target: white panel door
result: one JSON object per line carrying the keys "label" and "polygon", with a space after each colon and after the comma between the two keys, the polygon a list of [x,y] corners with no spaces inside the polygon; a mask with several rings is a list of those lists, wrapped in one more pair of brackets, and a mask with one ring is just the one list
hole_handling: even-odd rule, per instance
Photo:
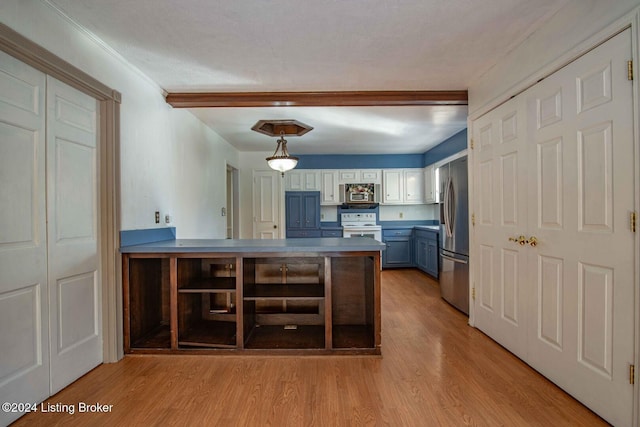
{"label": "white panel door", "polygon": [[51,340],[51,394],[55,393],[102,362],[101,287],[99,278],[98,237],[99,219],[97,205],[98,177],[97,164],[97,100],[47,76],[47,192],[48,248],[49,257],[48,268]]}
{"label": "white panel door", "polygon": [[279,227],[281,216],[280,208],[281,204],[281,191],[280,187],[282,179],[280,173],[271,171],[254,171],[253,199],[254,201],[254,224],[253,237],[260,239],[277,239],[282,235]]}
{"label": "white panel door", "polygon": [[477,243],[475,250],[478,259],[474,264],[475,272],[473,282],[476,289],[474,312],[475,326],[487,333],[516,355],[524,359],[527,352],[527,322],[526,303],[529,298],[527,294],[526,248],[518,243],[518,237],[525,232],[527,225],[527,201],[525,125],[524,103],[522,98],[514,98],[476,121],[473,126],[474,148],[471,152],[474,172],[474,210],[476,217],[476,224],[471,230]]}
{"label": "white panel door", "polygon": [[629,382],[629,366],[634,360],[634,236],[629,227],[629,214],[634,208],[633,117],[632,82],[627,80],[626,63],[631,57],[631,30],[626,30],[527,91],[528,157],[534,166],[529,172],[528,198],[530,202],[528,232],[537,239],[537,246],[529,248],[529,265],[535,293],[530,300],[530,364],[615,426],[631,426],[633,387]]}
{"label": "white panel door", "polygon": [[[45,147],[45,75],[0,51],[0,219],[0,329],[0,402],[40,402],[49,396],[49,332],[46,237]],[[0,425],[6,425],[23,414],[1,411],[0,416]]]}

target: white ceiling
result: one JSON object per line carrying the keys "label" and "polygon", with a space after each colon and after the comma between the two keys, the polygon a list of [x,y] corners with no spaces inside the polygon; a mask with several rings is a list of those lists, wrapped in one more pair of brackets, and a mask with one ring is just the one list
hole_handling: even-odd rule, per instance
{"label": "white ceiling", "polygon": [[[389,90],[464,90],[561,7],[566,0],[217,0],[45,0],[103,41],[168,92],[368,91]],[[259,119],[295,119],[312,126],[314,130],[299,138],[289,137],[289,151],[299,154],[326,153],[421,153],[466,127],[466,106],[422,106],[418,107],[296,107],[191,109],[193,113],[240,151],[269,151],[276,147],[273,139],[250,130]]]}

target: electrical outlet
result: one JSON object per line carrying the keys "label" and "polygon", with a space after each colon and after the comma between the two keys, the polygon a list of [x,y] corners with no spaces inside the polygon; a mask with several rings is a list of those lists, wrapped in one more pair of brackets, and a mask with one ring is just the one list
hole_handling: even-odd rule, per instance
{"label": "electrical outlet", "polygon": [[402,219],[404,216],[403,212],[400,212],[399,214],[399,218]]}
{"label": "electrical outlet", "polygon": [[170,224],[171,222],[171,216],[168,214],[166,214],[165,217],[165,222],[166,224]]}
{"label": "electrical outlet", "polygon": [[159,211],[155,211],[155,223],[158,224],[160,223],[160,213]]}

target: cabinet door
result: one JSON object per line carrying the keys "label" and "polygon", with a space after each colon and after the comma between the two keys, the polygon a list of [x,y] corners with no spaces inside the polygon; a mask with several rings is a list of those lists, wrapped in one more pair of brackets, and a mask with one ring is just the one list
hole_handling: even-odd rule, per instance
{"label": "cabinet door", "polygon": [[417,204],[424,203],[424,184],[423,169],[415,169],[413,170],[404,170],[404,189],[405,187],[404,200],[405,203],[413,203]]}
{"label": "cabinet door", "polygon": [[303,191],[303,175],[301,171],[297,170],[289,171],[285,174],[285,191]]}
{"label": "cabinet door", "polygon": [[359,183],[359,171],[355,170],[340,170],[339,173],[339,184],[355,183]]}
{"label": "cabinet door", "polygon": [[301,226],[303,228],[308,228],[319,229],[320,225],[320,216],[319,201],[320,195],[316,191],[312,194],[304,194],[302,197],[302,220],[304,221]]}
{"label": "cabinet door", "polygon": [[321,191],[321,182],[320,171],[316,170],[308,170],[302,171],[303,179],[303,191]]}
{"label": "cabinet door", "polygon": [[322,171],[321,176],[322,185],[321,192],[321,205],[335,205],[339,204],[339,196],[338,175],[338,171],[330,170]]}
{"label": "cabinet door", "polygon": [[287,229],[293,229],[302,227],[303,221],[302,200],[302,196],[298,194],[286,194],[286,223]]}
{"label": "cabinet door", "polygon": [[426,240],[426,262],[425,271],[433,276],[437,278],[438,276],[438,247],[437,240]]}
{"label": "cabinet door", "polygon": [[417,238],[415,242],[415,262],[417,267],[423,271],[427,272],[427,267],[428,263],[427,259],[428,249],[428,243],[427,239],[423,238]]}
{"label": "cabinet door", "polygon": [[367,169],[359,171],[360,179],[361,183],[366,183],[381,184],[382,180],[381,177],[382,171],[374,169],[368,170],[370,169]]}
{"label": "cabinet door", "polygon": [[399,204],[403,202],[404,185],[403,182],[403,170],[398,169],[383,170],[383,198],[382,203],[391,204]]}
{"label": "cabinet door", "polygon": [[424,187],[425,203],[429,204],[438,203],[437,185],[436,172],[436,168],[433,166],[429,166],[424,169]]}
{"label": "cabinet door", "polygon": [[385,240],[387,246],[386,253],[386,262],[387,266],[391,267],[412,266],[412,261],[411,238],[389,238]]}

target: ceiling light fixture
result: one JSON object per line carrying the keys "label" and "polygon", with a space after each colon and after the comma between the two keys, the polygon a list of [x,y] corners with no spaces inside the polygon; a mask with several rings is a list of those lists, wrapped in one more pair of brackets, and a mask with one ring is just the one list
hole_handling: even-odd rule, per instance
{"label": "ceiling light fixture", "polygon": [[284,131],[281,131],[280,137],[277,141],[277,146],[275,151],[273,155],[266,158],[269,167],[277,171],[281,172],[282,176],[284,176],[284,172],[291,170],[295,168],[298,162],[298,157],[290,156],[287,149],[287,142],[284,138]]}
{"label": "ceiling light fixture", "polygon": [[300,136],[312,130],[314,128],[291,118],[286,120],[259,120],[252,128],[254,131],[274,137],[279,135],[280,137],[277,141],[277,146],[274,154],[266,159],[270,168],[280,172],[284,177],[284,172],[294,169],[298,162],[298,158],[289,155],[287,148],[287,142],[284,138],[285,136]]}

